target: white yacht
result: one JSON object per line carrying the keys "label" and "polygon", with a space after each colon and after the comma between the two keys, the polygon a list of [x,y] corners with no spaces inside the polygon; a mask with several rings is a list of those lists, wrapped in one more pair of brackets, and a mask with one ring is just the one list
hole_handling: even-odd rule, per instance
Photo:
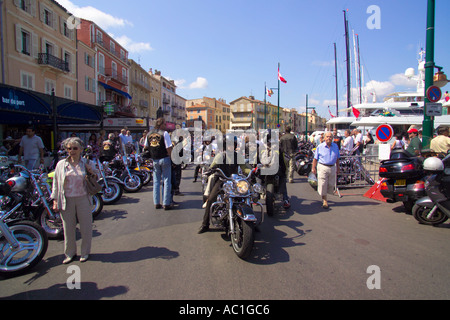
{"label": "white yacht", "polygon": [[[416,92],[395,92],[385,97],[384,102],[380,103],[366,103],[358,104],[354,106],[361,114],[357,119],[355,116],[334,117],[327,122],[327,126],[331,129],[335,128],[340,129],[347,129],[353,127],[372,131],[382,124],[389,124],[398,132],[406,131],[412,125],[422,127],[424,116],[425,71],[425,54],[423,50],[419,55],[418,76],[414,75],[414,68],[407,69],[404,76],[417,81],[417,88]],[[450,107],[450,101],[445,102],[444,98],[438,102],[443,104],[444,112],[442,116],[435,117],[434,122],[435,129],[442,125],[450,125],[450,115],[447,115],[445,111]],[[351,109],[343,109],[342,112],[353,114]]]}

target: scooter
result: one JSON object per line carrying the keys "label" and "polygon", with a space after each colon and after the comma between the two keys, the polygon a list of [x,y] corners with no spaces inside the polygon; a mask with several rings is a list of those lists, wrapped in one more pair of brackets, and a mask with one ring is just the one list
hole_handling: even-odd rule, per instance
{"label": "scooter", "polygon": [[447,221],[450,217],[450,154],[442,160],[436,157],[425,160],[424,165],[425,170],[432,174],[427,179],[425,185],[426,192],[428,196],[417,201],[412,210],[413,215],[419,223],[427,225],[438,225]]}

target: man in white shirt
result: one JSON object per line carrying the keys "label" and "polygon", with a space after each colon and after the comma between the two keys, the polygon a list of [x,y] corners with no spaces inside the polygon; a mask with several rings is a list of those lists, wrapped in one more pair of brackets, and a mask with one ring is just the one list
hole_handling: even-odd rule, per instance
{"label": "man in white shirt", "polygon": [[20,144],[20,149],[18,157],[18,162],[21,163],[22,161],[22,155],[25,161],[24,165],[28,170],[32,170],[39,167],[40,164],[44,164],[44,146],[43,142],[41,138],[35,135],[35,129],[32,127],[28,127],[26,130],[26,135],[22,137]]}
{"label": "man in white shirt", "polygon": [[342,144],[342,148],[347,151],[349,152],[353,149],[354,145],[353,136],[352,138],[351,131],[348,129],[346,129],[344,134],[345,138]]}
{"label": "man in white shirt", "polygon": [[363,151],[364,146],[363,137],[361,131],[362,130],[354,129],[353,132],[354,137],[355,135],[354,141],[354,145],[355,147],[358,146],[358,148],[356,151],[356,155],[360,155]]}

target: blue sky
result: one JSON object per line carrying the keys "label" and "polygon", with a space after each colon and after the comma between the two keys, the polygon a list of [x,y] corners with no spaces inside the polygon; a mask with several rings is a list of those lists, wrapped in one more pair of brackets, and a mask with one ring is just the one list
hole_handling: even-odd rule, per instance
{"label": "blue sky", "polygon": [[[277,88],[277,65],[281,65],[281,73],[288,82],[281,85],[281,106],[303,110],[308,96],[310,106],[315,106],[320,115],[329,117],[328,105],[335,114],[334,42],[336,43],[338,55],[338,86],[340,107],[344,107],[346,99],[346,78],[344,24],[343,10],[347,10],[350,32],[359,35],[361,61],[364,71],[364,86],[371,92],[376,92],[378,99],[393,91],[415,90],[414,84],[403,76],[406,68],[417,68],[418,50],[426,44],[426,32],[427,0],[281,0],[277,1],[255,0],[174,0],[155,1],[131,0],[126,2],[114,0],[59,0],[61,4],[76,16],[93,20],[129,50],[129,57],[139,62],[144,69],[161,70],[163,76],[175,80],[178,86],[177,93],[187,99],[193,99],[205,96],[225,99],[228,103],[242,96],[254,95],[257,99],[264,100],[264,84],[272,88]],[[435,62],[450,76],[450,18],[450,0],[436,0]],[[367,22],[374,12],[367,12],[370,5],[376,5],[380,10],[380,29],[368,29]],[[277,91],[269,101],[277,105]],[[450,90],[448,84],[443,90]]]}

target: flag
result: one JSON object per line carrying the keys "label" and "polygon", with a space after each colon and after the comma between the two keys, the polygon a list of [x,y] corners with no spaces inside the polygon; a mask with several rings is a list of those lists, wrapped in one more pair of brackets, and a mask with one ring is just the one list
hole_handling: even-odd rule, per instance
{"label": "flag", "polygon": [[267,95],[270,97],[274,94],[273,90],[268,88],[266,89],[267,91]]}
{"label": "flag", "polygon": [[282,76],[280,73],[279,68],[278,69],[278,80],[284,82],[282,83],[287,83],[287,82]]}
{"label": "flag", "polygon": [[352,110],[354,115],[355,115],[356,118],[359,118],[360,114],[360,111],[354,107],[352,105]]}
{"label": "flag", "polygon": [[337,116],[334,116],[331,112],[330,107],[328,107],[329,113],[332,119],[333,118]]}

